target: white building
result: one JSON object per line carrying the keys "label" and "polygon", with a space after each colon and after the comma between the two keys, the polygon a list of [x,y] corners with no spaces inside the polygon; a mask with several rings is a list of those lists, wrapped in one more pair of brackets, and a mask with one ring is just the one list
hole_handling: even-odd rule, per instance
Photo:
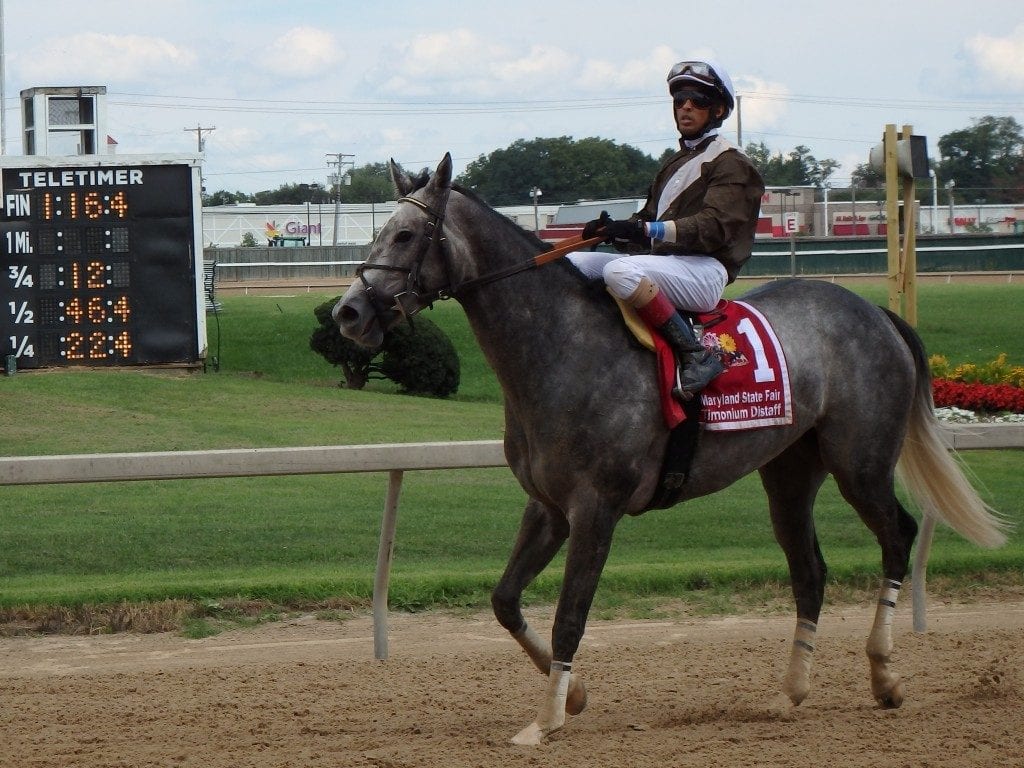
{"label": "white building", "polygon": [[[207,207],[203,208],[203,242],[205,247],[237,247],[247,234],[252,236],[257,245],[264,246],[277,237],[280,244],[302,244],[294,238],[305,238],[305,245],[363,245],[370,242],[394,211],[398,203],[391,201],[377,204],[314,204],[259,206],[252,204],[241,204]],[[533,231],[536,223],[543,230],[554,220],[558,205],[541,206],[523,205],[496,209],[525,229]]]}

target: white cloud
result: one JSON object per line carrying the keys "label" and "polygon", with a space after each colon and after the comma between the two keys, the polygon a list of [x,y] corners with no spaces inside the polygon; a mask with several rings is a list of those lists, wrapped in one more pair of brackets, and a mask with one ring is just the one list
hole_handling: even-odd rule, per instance
{"label": "white cloud", "polygon": [[178,74],[194,65],[197,57],[193,51],[158,37],[138,35],[119,35],[91,32],[85,32],[66,37],[44,40],[35,49],[32,57],[19,59],[19,75],[28,83],[39,85],[75,85],[135,82],[153,78],[163,78],[170,72]]}
{"label": "white cloud", "polygon": [[734,80],[734,87],[741,96],[741,108],[743,124],[747,129],[760,130],[782,124],[787,112],[789,89],[781,83],[767,81],[757,77],[739,75]]}
{"label": "white cloud", "polygon": [[508,49],[465,28],[450,31],[419,35],[380,58],[381,63],[367,76],[373,92],[412,97],[442,96],[496,100],[518,97],[535,97],[543,90],[549,90],[553,81],[569,74],[576,60],[561,47],[550,45],[535,45],[525,52]]}
{"label": "white cloud", "polygon": [[310,27],[296,27],[288,30],[280,35],[257,56],[252,59],[261,69],[279,76],[306,78],[329,73],[330,69],[344,61],[345,55],[333,35],[328,32]]}
{"label": "white cloud", "polygon": [[666,46],[657,46],[643,59],[634,59],[623,61],[591,60],[586,63],[577,80],[579,86],[593,92],[609,92],[646,93],[661,92],[667,73],[673,64],[679,60],[675,53]]}
{"label": "white cloud", "polygon": [[493,71],[497,77],[507,83],[533,83],[550,87],[552,80],[556,81],[571,70],[576,58],[557,46],[534,45],[526,55],[493,63]]}
{"label": "white cloud", "polygon": [[501,49],[490,44],[479,36],[465,29],[457,29],[433,34],[421,34],[399,48],[396,55],[382,58],[388,70],[380,85],[388,92],[405,95],[432,95],[440,93],[465,92],[480,94],[485,92],[485,85],[496,58],[504,54]]}
{"label": "white cloud", "polygon": [[967,40],[965,47],[969,56],[974,59],[981,72],[977,79],[980,85],[987,81],[994,87],[983,90],[997,90],[999,86],[1003,86],[1024,91],[1024,24],[1018,24],[1007,36],[999,37],[982,34],[975,35]]}

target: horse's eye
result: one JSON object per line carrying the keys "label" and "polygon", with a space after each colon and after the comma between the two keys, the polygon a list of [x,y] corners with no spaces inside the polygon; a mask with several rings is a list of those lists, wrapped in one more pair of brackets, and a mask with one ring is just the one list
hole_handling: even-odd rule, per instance
{"label": "horse's eye", "polygon": [[408,242],[412,239],[413,235],[410,230],[401,230],[395,235],[394,242],[397,243],[404,243]]}

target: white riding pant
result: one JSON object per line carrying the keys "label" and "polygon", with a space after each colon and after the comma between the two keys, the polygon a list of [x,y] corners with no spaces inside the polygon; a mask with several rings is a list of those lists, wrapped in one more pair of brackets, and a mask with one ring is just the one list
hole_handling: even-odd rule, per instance
{"label": "white riding pant", "polygon": [[715,258],[702,255],[678,255],[624,254],[595,251],[576,251],[566,256],[588,278],[602,278],[611,293],[616,297],[625,301],[635,293],[643,277],[647,277],[663,291],[667,299],[677,308],[691,312],[709,312],[716,306],[722,297],[728,278],[725,267]]}

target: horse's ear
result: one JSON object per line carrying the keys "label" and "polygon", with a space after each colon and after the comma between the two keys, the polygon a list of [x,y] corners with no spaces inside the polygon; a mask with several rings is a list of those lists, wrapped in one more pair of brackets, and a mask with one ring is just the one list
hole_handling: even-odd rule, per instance
{"label": "horse's ear", "polygon": [[452,181],[452,170],[453,164],[450,152],[446,152],[430,181],[430,186],[440,189],[450,188]]}
{"label": "horse's ear", "polygon": [[399,196],[406,196],[412,192],[415,187],[415,183],[411,177],[391,158],[389,165],[391,177],[396,190]]}

